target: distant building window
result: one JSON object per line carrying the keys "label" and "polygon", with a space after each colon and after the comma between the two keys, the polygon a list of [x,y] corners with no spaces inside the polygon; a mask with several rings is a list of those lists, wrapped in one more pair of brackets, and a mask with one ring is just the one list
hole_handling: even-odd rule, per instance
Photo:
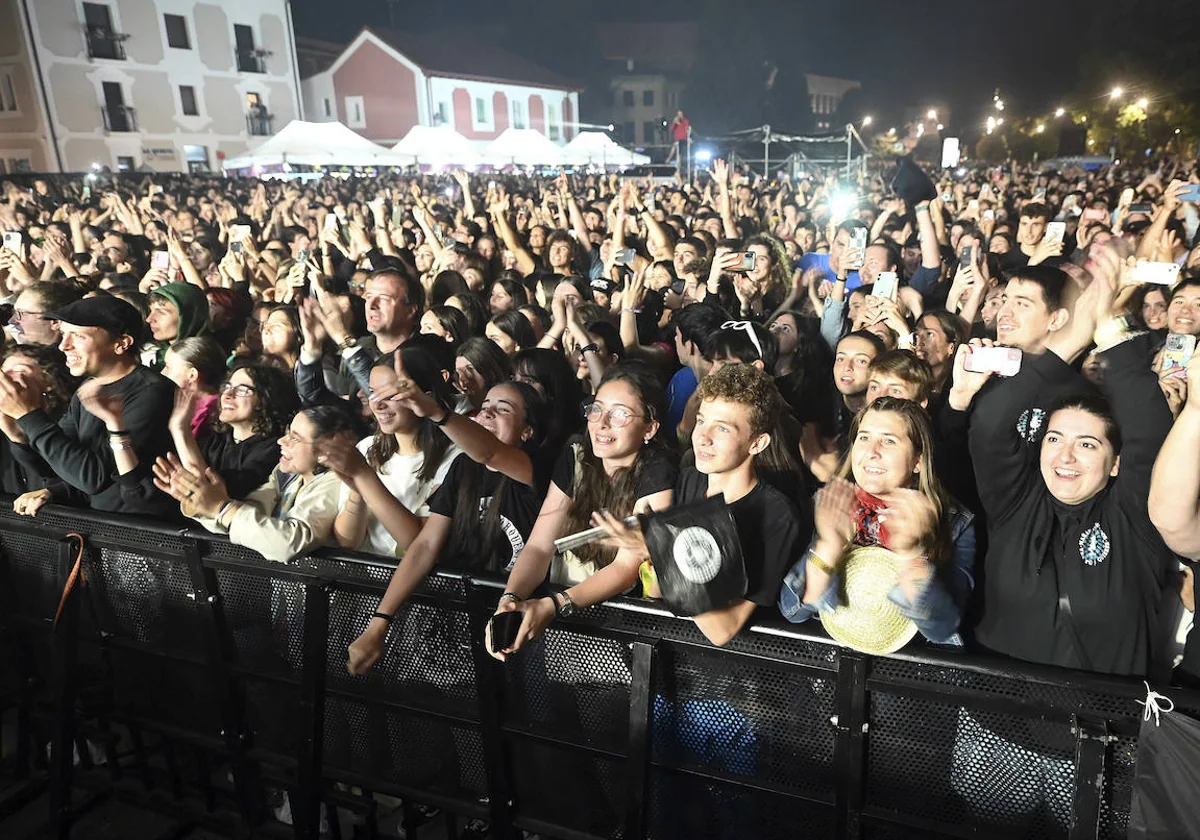
{"label": "distant building window", "polygon": [[656,143],[656,125],[654,121],[645,121],[642,125],[643,138],[641,142],[648,144]]}
{"label": "distant building window", "polygon": [[434,124],[437,125],[445,125],[449,124],[449,105],[445,102],[439,102],[437,106],[437,112]]}
{"label": "distant building window", "polygon": [[364,98],[361,96],[349,96],[344,99],[347,126],[351,128],[360,129],[366,128],[365,110]]}
{"label": "distant building window", "polygon": [[133,156],[117,156],[117,165],[118,171],[132,171],[135,167],[135,162]]}
{"label": "distant building window", "polygon": [[655,95],[653,90],[645,90],[643,93],[642,102],[643,106],[653,106],[655,101]]}
{"label": "distant building window", "polygon": [[625,107],[634,107],[634,94],[632,90],[625,90],[622,94],[622,102]]}
{"label": "distant building window", "polygon": [[182,113],[188,116],[198,116],[199,114],[194,86],[181,85],[179,88]]}
{"label": "distant building window", "polygon": [[555,141],[559,140],[560,134],[559,114],[557,106],[553,105],[547,106],[547,135],[550,140]]}
{"label": "distant building window", "polygon": [[11,71],[0,71],[0,110],[7,111],[15,111],[19,110],[15,94],[15,89],[12,77]]}
{"label": "distant building window", "polygon": [[324,116],[328,118],[332,117],[332,109],[331,100],[328,98],[323,98],[323,104]]}
{"label": "distant building window", "polygon": [[522,129],[526,128],[525,117],[525,103],[515,98],[512,102],[512,128]]}
{"label": "distant building window", "polygon": [[487,101],[484,97],[475,97],[475,123],[483,125],[491,123]]}
{"label": "distant building window", "polygon": [[635,133],[635,124],[632,122],[626,122],[622,124],[622,138],[627,142],[636,142]]}
{"label": "distant building window", "polygon": [[186,19],[183,15],[169,14],[164,14],[164,20],[168,44],[171,48],[186,49],[191,49],[188,33]]}

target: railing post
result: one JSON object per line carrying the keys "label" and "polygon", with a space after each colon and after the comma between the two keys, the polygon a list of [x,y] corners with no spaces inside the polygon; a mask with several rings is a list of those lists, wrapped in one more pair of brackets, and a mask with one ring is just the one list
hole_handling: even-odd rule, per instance
{"label": "railing post", "polygon": [[844,648],[839,654],[835,703],[836,715],[832,722],[836,732],[834,756],[834,768],[837,780],[836,799],[837,806],[835,837],[845,840],[857,840],[861,835],[861,811],[865,793],[865,739],[867,731],[866,688],[868,661],[864,654]]}
{"label": "railing post", "polygon": [[1095,840],[1099,836],[1101,804],[1107,768],[1107,748],[1112,738],[1109,734],[1106,720],[1075,716],[1072,725],[1072,730],[1076,737],[1075,781],[1073,801],[1072,820],[1069,835],[1070,840]]}
{"label": "railing post", "polygon": [[491,828],[491,836],[498,839],[513,836],[512,824],[513,797],[508,770],[511,765],[506,752],[501,731],[501,710],[504,697],[502,678],[498,676],[499,668],[484,646],[485,627],[492,614],[491,610],[472,612],[469,617],[471,646],[476,676],[476,695],[478,702]]}
{"label": "railing post", "polygon": [[655,647],[651,644],[639,641],[632,644],[632,659],[629,698],[629,737],[627,767],[627,802],[625,838],[637,840],[646,836],[648,825],[647,805],[649,794],[654,670],[656,662]]}
{"label": "railing post", "polygon": [[256,826],[264,820],[262,789],[256,766],[246,756],[249,727],[245,719],[245,701],[231,668],[235,657],[233,641],[228,631],[216,573],[213,569],[204,567],[196,540],[188,540],[185,552],[194,592],[198,616],[203,629],[209,662],[219,697],[222,734],[232,767],[235,791],[241,813],[249,826]]}
{"label": "railing post", "polygon": [[[73,820],[71,791],[75,742],[75,708],[78,685],[77,653],[78,643],[79,584],[64,594],[58,622],[52,631],[52,647],[54,694],[48,798],[49,814],[49,836],[58,840],[70,840]],[[65,588],[72,566],[72,538],[64,537],[58,543],[59,581]]]}
{"label": "railing post", "polygon": [[298,840],[319,840],[322,785],[326,668],[330,586],[324,582],[306,582],[303,633],[303,666],[300,679],[298,769],[297,794],[290,800],[295,833]]}

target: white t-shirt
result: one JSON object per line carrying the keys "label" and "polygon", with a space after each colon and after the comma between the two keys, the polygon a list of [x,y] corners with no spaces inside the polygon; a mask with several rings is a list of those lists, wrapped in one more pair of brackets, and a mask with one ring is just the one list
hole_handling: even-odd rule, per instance
{"label": "white t-shirt", "polygon": [[[379,471],[380,478],[389,491],[415,516],[426,519],[430,515],[427,500],[443,482],[452,462],[462,450],[452,443],[447,450],[432,480],[423,483],[417,480],[423,465],[424,454],[408,455],[394,454]],[[358,550],[388,556],[402,556],[396,541],[371,511],[368,511],[366,536]],[[339,511],[344,508],[351,491],[343,483],[338,500]],[[358,450],[365,455],[374,438],[368,436],[357,445]]]}

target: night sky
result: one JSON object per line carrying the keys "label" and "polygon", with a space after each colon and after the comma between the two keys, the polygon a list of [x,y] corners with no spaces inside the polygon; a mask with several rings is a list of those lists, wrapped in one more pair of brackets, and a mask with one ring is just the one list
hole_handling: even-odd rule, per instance
{"label": "night sky", "polygon": [[[1183,0],[1153,0],[1139,4],[1115,0],[1000,0],[991,4],[970,0],[856,0],[840,3],[794,0],[526,0],[400,0],[392,5],[401,27],[419,31],[444,30],[457,24],[490,28],[505,45],[594,89],[605,72],[589,33],[591,21],[627,21],[631,27],[648,20],[699,20],[702,50],[696,80],[712,90],[702,132],[715,133],[755,125],[769,112],[786,131],[789,121],[802,130],[803,72],[842,76],[863,82],[863,101],[854,105],[882,120],[896,120],[905,107],[940,102],[952,107],[954,123],[976,125],[990,105],[993,91],[999,86],[1012,114],[1045,112],[1060,104],[1076,105],[1116,84],[1173,87],[1169,95],[1193,94],[1200,87],[1191,68],[1193,32],[1200,31],[1200,6]],[[389,4],[383,0],[292,0],[298,34],[347,41],[365,24],[388,24]],[[778,68],[781,84],[772,95],[761,92],[764,61]],[[693,101],[688,110],[703,109],[704,103]]]}

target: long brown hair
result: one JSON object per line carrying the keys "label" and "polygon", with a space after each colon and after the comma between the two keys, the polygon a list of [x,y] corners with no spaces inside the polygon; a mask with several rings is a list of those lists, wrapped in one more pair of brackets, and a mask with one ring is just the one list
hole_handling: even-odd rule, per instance
{"label": "long brown hair", "polygon": [[[593,453],[590,435],[585,430],[579,439],[569,445],[576,454],[578,479],[574,483],[566,533],[574,533],[590,527],[590,518],[595,511],[607,510],[620,519],[629,516],[639,496],[638,492],[647,453],[665,448],[662,434],[656,434],[638,455],[631,467],[617,469],[611,476],[606,473],[602,460]],[[625,381],[639,397],[647,424],[666,417],[663,389],[656,377],[640,364],[623,362],[608,369],[596,391],[610,382]],[[580,559],[604,567],[611,563],[616,552],[593,543],[574,551]]]}
{"label": "long brown hair", "polygon": [[835,475],[853,483],[852,452],[863,418],[870,412],[887,412],[897,415],[903,420],[908,437],[919,460],[920,469],[916,477],[915,487],[933,503],[939,525],[932,544],[927,546],[930,562],[936,567],[951,559],[953,551],[947,519],[950,508],[949,497],[936,475],[933,460],[934,443],[930,419],[926,411],[918,404],[910,400],[887,396],[882,396],[860,410],[852,422],[849,434],[850,447],[842,460]]}

